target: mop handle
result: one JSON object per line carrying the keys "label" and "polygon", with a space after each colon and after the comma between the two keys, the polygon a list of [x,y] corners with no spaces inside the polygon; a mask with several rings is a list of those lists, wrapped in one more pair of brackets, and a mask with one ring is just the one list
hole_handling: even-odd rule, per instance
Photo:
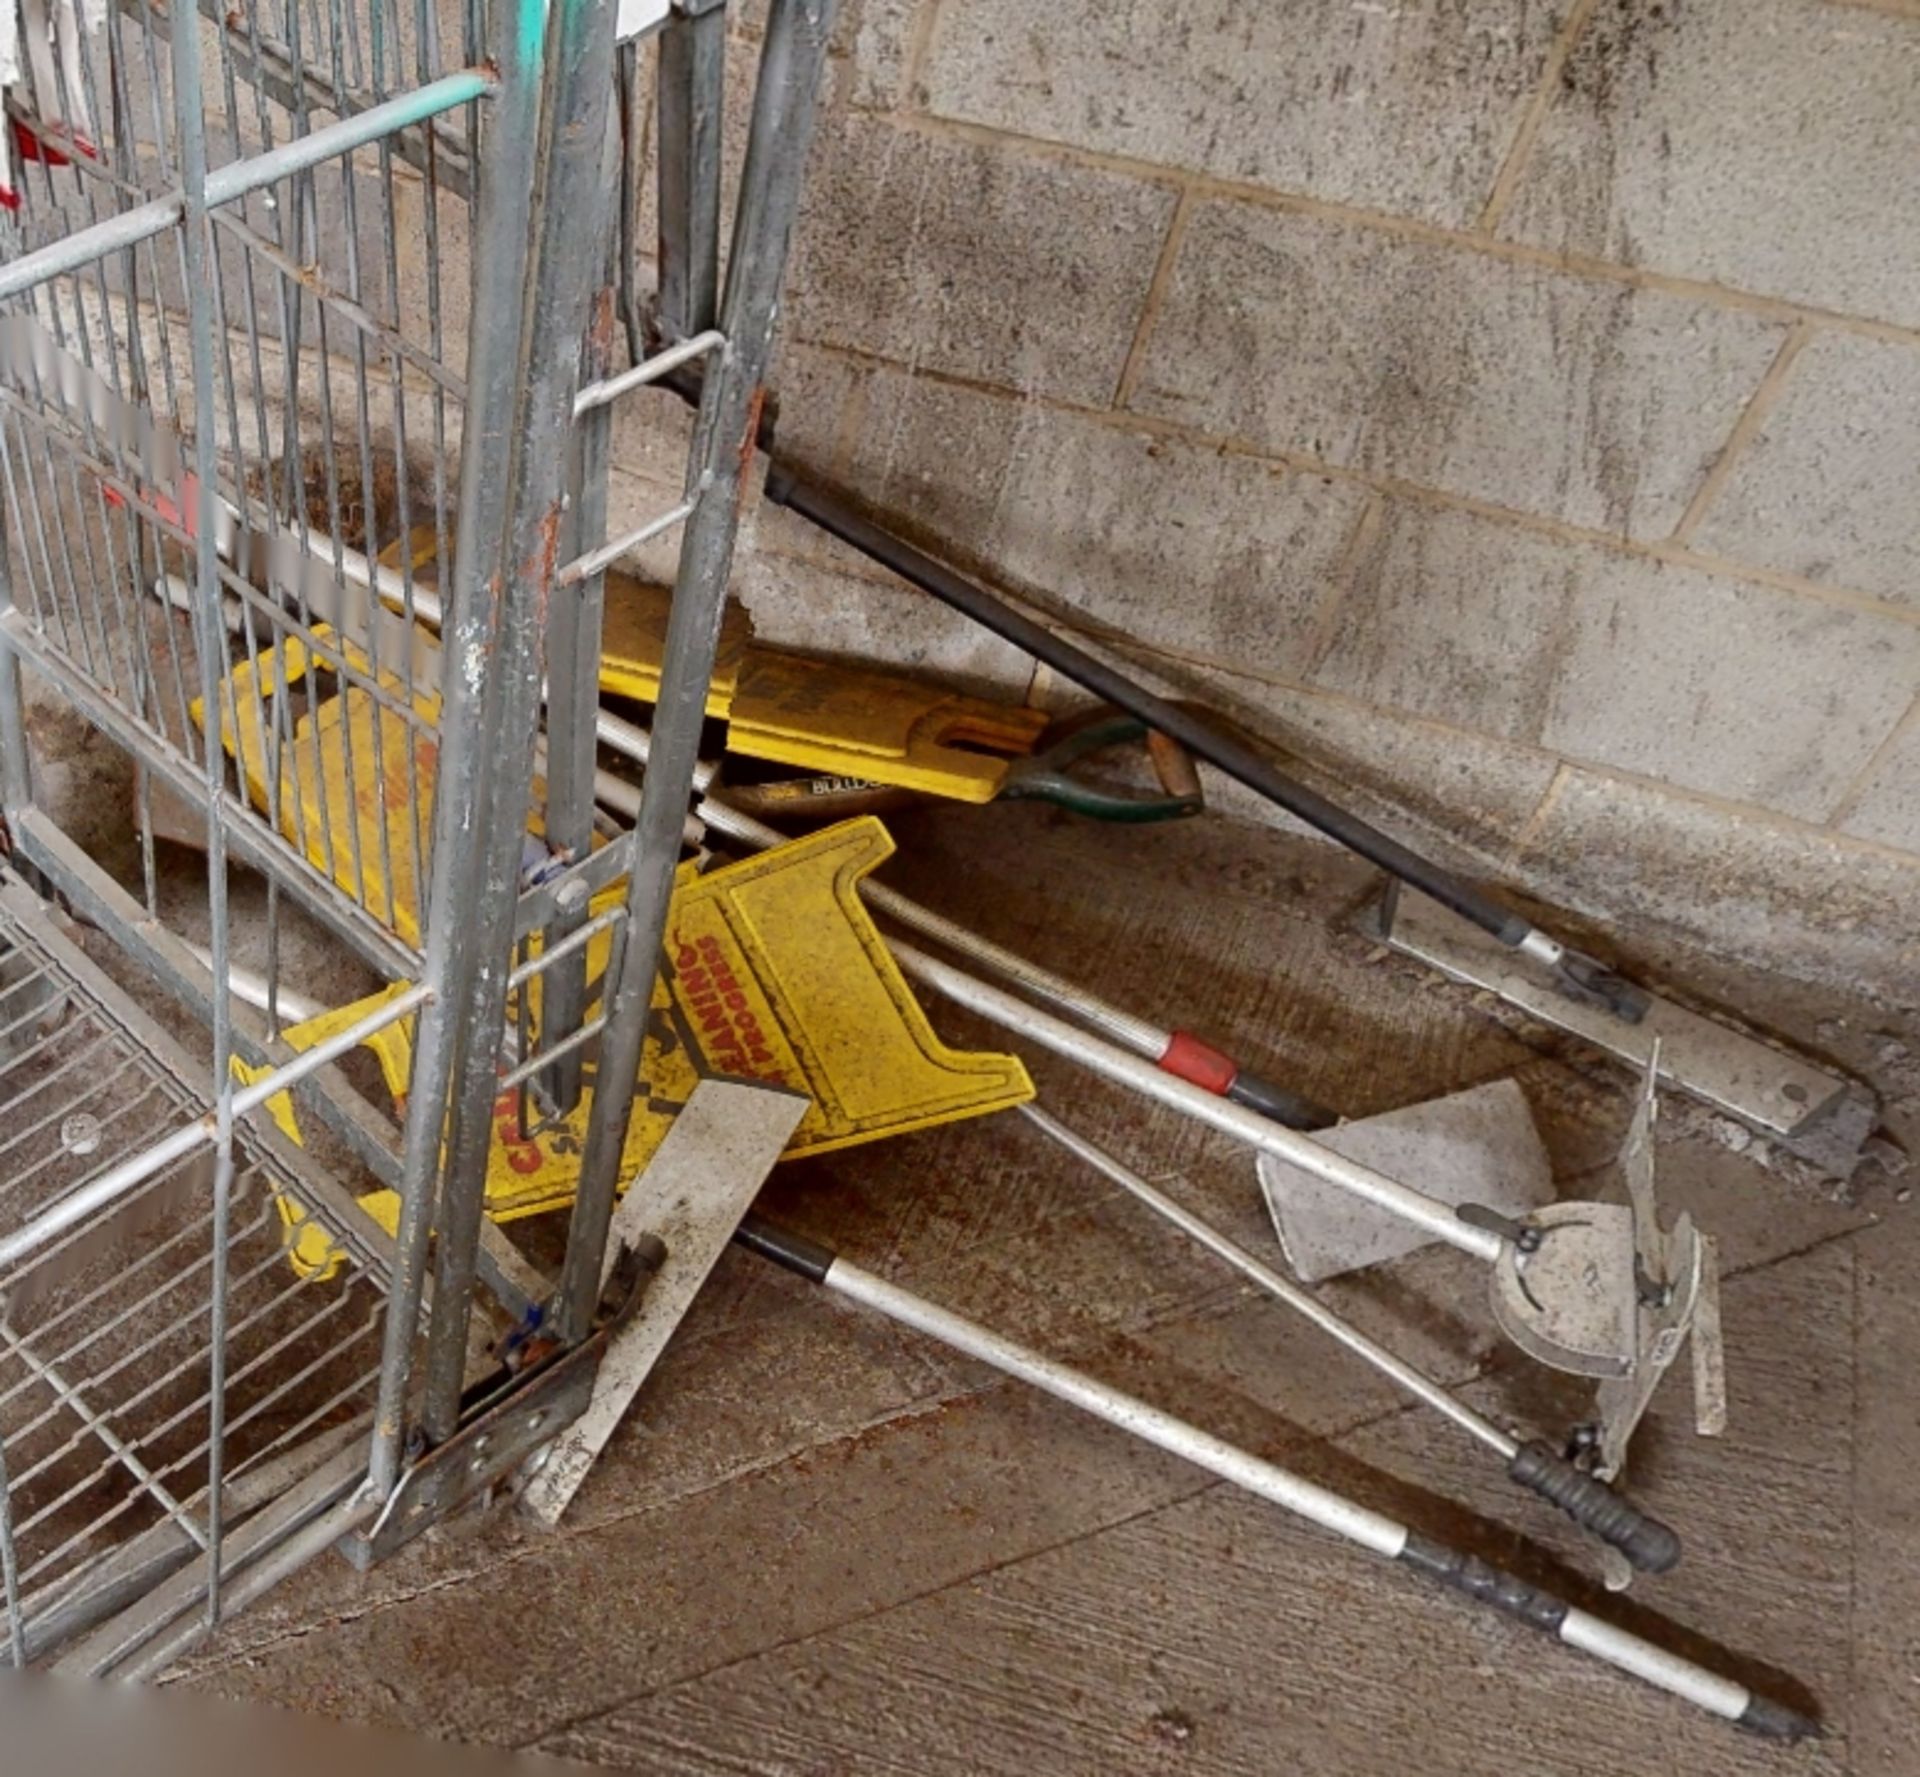
{"label": "mop handle", "polygon": [[1267,1295],[1294,1310],[1356,1356],[1493,1450],[1506,1463],[1509,1479],[1547,1500],[1579,1525],[1621,1552],[1631,1565],[1643,1572],[1664,1573],[1678,1564],[1682,1551],[1679,1535],[1597,1477],[1586,1473],[1538,1440],[1523,1444],[1459,1399],[1431,1377],[1358,1329],[1302,1286],[1280,1274],[1114,1156],[1031,1102],[1018,1108],[1024,1118],[1054,1142],[1086,1163],[1236,1270]]}
{"label": "mop handle", "polygon": [[766,499],[794,511],[1102,699],[1133,715],[1273,803],[1480,927],[1505,946],[1519,950],[1552,970],[1557,988],[1572,999],[1599,1006],[1628,1023],[1639,1023],[1649,1007],[1649,996],[1596,959],[1567,946],[1469,882],[1278,769],[1269,756],[1247,745],[1216,720],[1203,720],[1189,709],[1154,694],[1137,681],[865,517],[837,493],[798,474],[791,463],[773,455],[765,482]]}
{"label": "mop handle", "polygon": [[1262,1115],[1214,1095],[897,939],[890,946],[902,969],[956,1003],[1120,1083],[1266,1153],[1272,1154],[1424,1231],[1430,1238],[1451,1244],[1490,1264],[1506,1250],[1507,1238],[1492,1230],[1463,1221],[1451,1206],[1343,1156]]}
{"label": "mop handle", "polygon": [[[1083,988],[918,903],[869,876],[858,883],[861,895],[870,906],[1092,1027],[1103,1036],[1148,1059],[1164,1071],[1295,1129],[1325,1128],[1339,1121],[1335,1112],[1241,1066],[1235,1059],[1189,1032],[1164,1030],[1103,1000]],[[709,792],[699,804],[698,816],[722,834],[762,851],[785,842],[785,835]],[[602,711],[599,738],[628,757],[645,764],[646,732]]]}
{"label": "mop handle", "polygon": [[734,1237],[737,1243],[790,1270],[1184,1459],[1385,1559],[1400,1561],[1441,1583],[1759,1735],[1791,1741],[1820,1732],[1814,1721],[1594,1616],[1500,1568],[1416,1533],[1396,1521],[873,1275],[817,1244],[749,1214]]}

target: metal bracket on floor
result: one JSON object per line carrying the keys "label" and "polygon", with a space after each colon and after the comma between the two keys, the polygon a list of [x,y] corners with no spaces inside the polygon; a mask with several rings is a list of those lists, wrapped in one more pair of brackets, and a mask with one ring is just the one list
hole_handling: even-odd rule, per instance
{"label": "metal bracket on floor", "polygon": [[503,1378],[499,1373],[468,1391],[476,1400],[456,1432],[410,1466],[366,1532],[342,1540],[341,1551],[362,1572],[420,1534],[508,1479],[532,1453],[549,1443],[587,1408],[609,1339],[635,1314],[651,1272],[631,1253],[616,1268],[608,1289],[621,1302],[616,1312],[581,1343],[522,1376]]}
{"label": "metal bracket on floor", "polygon": [[658,1272],[644,1312],[610,1335],[589,1405],[566,1430],[528,1480],[520,1501],[523,1512],[549,1527],[556,1524],[642,1387],[812,1101],[804,1094],[763,1084],[711,1079],[701,1081],[644,1171],[622,1198],[611,1225],[617,1248],[658,1254]]}
{"label": "metal bracket on floor", "polygon": [[1570,999],[1556,989],[1545,971],[1489,938],[1426,896],[1390,883],[1383,900],[1362,919],[1392,950],[1423,962],[1456,981],[1487,990],[1525,1014],[1587,1041],[1641,1070],[1657,1055],[1659,1082],[1692,1096],[1815,1166],[1843,1179],[1852,1173],[1879,1121],[1879,1104],[1866,1085],[1660,997],[1652,998],[1642,1020],[1628,1024],[1597,1007]]}

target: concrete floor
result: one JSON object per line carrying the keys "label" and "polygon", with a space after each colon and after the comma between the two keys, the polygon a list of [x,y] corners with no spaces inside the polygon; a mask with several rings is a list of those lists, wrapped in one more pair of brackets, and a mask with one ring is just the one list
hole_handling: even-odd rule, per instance
{"label": "concrete floor", "polygon": [[[732,1252],[560,1531],[544,1535],[500,1512],[451,1526],[364,1578],[328,1559],[231,1624],[183,1674],[205,1689],[648,1772],[1383,1773],[1415,1762],[1427,1773],[1920,1772],[1920,1438],[1920,1212],[1874,1167],[1848,1195],[1776,1166],[1714,1119],[1676,1106],[1662,1119],[1662,1185],[1723,1240],[1732,1426],[1717,1444],[1694,1438],[1683,1377],[1663,1391],[1637,1445],[1635,1490],[1688,1540],[1681,1569],[1597,1608],[1821,1715],[1829,1737],[1791,1751],[1763,1744],[1286,1520],[1277,1510]],[[865,1264],[1360,1497],[1592,1598],[1576,1539],[1510,1489],[1481,1451],[1007,1118],[914,1136],[782,1171],[766,1206]],[[1367,874],[1313,843],[1206,823],[1155,831],[1092,828],[1025,807],[905,817],[889,879],[1147,1013],[1240,1042],[1251,1061],[1356,1115],[1510,1074],[1524,1085],[1569,1195],[1600,1187],[1631,1108],[1626,1075],[1380,953],[1346,924]],[[1329,1299],[1488,1406],[1562,1428],[1580,1408],[1577,1386],[1528,1367],[1493,1336],[1470,1260],[1433,1251],[1329,1288]],[[1035,1063],[1045,1102],[1261,1251],[1275,1250],[1243,1153],[1056,1065]],[[1911,1144],[1920,1138],[1920,1035],[1886,1008],[1644,956],[1875,1078]],[[936,1005],[950,1040],[992,1040]]]}

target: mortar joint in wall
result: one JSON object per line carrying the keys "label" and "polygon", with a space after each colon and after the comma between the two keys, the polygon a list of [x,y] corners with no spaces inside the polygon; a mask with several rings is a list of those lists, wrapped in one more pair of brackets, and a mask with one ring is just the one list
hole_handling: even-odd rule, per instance
{"label": "mortar joint in wall", "polygon": [[810,338],[805,342],[826,355],[930,384],[1082,420],[1106,429],[1154,437],[1198,451],[1257,462],[1269,467],[1360,487],[1380,496],[1438,510],[1453,511],[1574,546],[1588,547],[1784,591],[1822,604],[1909,626],[1920,625],[1920,609],[1760,564],[1717,555],[1671,538],[1643,539],[1596,528],[1264,444],[1240,435],[1210,433],[1187,423],[1129,409],[1116,410],[893,359],[864,348]]}
{"label": "mortar joint in wall", "polygon": [[914,21],[903,55],[897,87],[897,108],[903,111],[916,108],[925,103],[926,95],[922,87],[921,78],[939,21],[942,0],[921,0],[919,12]]}
{"label": "mortar joint in wall", "polygon": [[1598,0],[1576,0],[1550,47],[1539,78],[1523,110],[1513,140],[1496,173],[1494,183],[1475,227],[1478,234],[1493,236],[1514,198],[1547,115],[1560,89],[1564,71],[1596,7]]}
{"label": "mortar joint in wall", "polygon": [[1751,397],[1738,416],[1668,541],[1684,547],[1698,530],[1734,472],[1737,463],[1760,432],[1790,378],[1794,364],[1812,337],[1813,329],[1806,320],[1794,323]]}
{"label": "mortar joint in wall", "polygon": [[1186,234],[1192,203],[1191,187],[1182,187],[1174,204],[1123,365],[1109,406],[1116,410],[1124,410],[1130,402],[1145,360],[1148,344],[1169,291]]}
{"label": "mortar joint in wall", "polygon": [[1521,241],[1315,197],[1311,194],[1225,178],[927,112],[894,111],[875,115],[893,127],[931,138],[1007,150],[1035,160],[1081,167],[1191,194],[1194,201],[1215,200],[1316,218],[1430,246],[1438,246],[1563,276],[1641,289],[1789,323],[1799,321],[1854,336],[1920,347],[1920,327],[1824,308],[1714,282]]}
{"label": "mortar joint in wall", "polygon": [[1345,603],[1359,567],[1385,520],[1386,502],[1377,491],[1369,491],[1313,610],[1302,678],[1311,678],[1321,667],[1336,640],[1339,614]]}
{"label": "mortar joint in wall", "polygon": [[1504,861],[1510,866],[1518,865],[1532,849],[1561,798],[1573,772],[1571,764],[1562,759],[1557,765],[1539,801],[1514,837]]}
{"label": "mortar joint in wall", "polygon": [[1910,734],[1920,731],[1920,694],[1896,721],[1842,791],[1827,818],[1827,824],[1837,829],[1853,815],[1881,769]]}

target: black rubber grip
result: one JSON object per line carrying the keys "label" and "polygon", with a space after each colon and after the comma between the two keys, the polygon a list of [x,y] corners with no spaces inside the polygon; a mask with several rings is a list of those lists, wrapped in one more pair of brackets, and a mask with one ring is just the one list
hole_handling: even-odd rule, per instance
{"label": "black rubber grip", "polygon": [[1242,1070],[1237,1072],[1225,1095],[1231,1101],[1292,1129],[1307,1131],[1332,1127],[1339,1119],[1334,1112],[1274,1082]]}
{"label": "black rubber grip", "polygon": [[815,1283],[823,1283],[837,1256],[828,1248],[776,1225],[750,1212],[742,1221],[732,1238],[734,1242]]}
{"label": "black rubber grip", "polygon": [[1481,1559],[1411,1532],[1397,1559],[1472,1598],[1543,1631],[1556,1634],[1571,1608],[1563,1599]]}
{"label": "black rubber grip", "polygon": [[1652,1004],[1651,997],[1603,963],[1584,953],[1567,949],[1555,968],[1555,980],[1559,991],[1576,1002],[1594,1005],[1632,1024],[1640,1024]]}
{"label": "black rubber grip", "polygon": [[1509,1465],[1509,1477],[1553,1504],[1572,1520],[1621,1552],[1636,1570],[1663,1574],[1678,1564],[1682,1551],[1679,1537],[1670,1527],[1651,1517],[1607,1484],[1564,1459],[1544,1442],[1534,1441],[1521,1446]]}

